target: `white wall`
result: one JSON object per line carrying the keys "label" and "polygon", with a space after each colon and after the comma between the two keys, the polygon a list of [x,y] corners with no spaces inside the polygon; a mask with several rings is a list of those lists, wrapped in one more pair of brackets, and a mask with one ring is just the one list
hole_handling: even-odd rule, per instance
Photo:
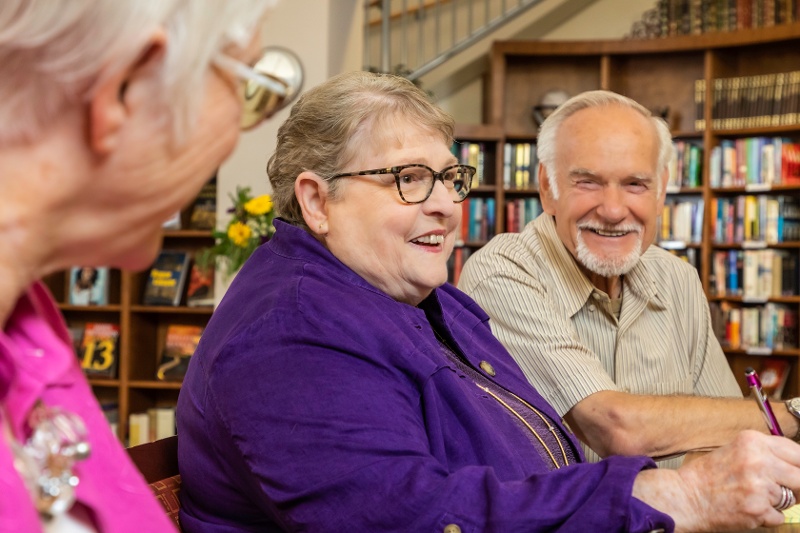
{"label": "white wall", "polygon": [[[298,55],[304,67],[304,90],[319,84],[335,74],[361,68],[361,30],[363,18],[361,0],[281,0],[273,12],[267,17],[262,34],[265,45],[277,45],[290,49]],[[232,205],[228,197],[240,186],[249,186],[255,195],[270,193],[271,189],[266,172],[266,165],[275,148],[278,128],[289,115],[288,107],[253,130],[242,133],[239,143],[231,157],[220,168],[218,174],[218,194],[217,211],[218,227],[224,227],[230,216],[226,210]],[[218,303],[230,280],[223,279],[222,273],[217,271],[215,297]]]}
{"label": "white wall", "polygon": [[[265,22],[263,36],[264,45],[277,45],[290,49],[300,57],[305,72],[304,90],[319,84],[335,74],[361,68],[361,27],[363,18],[360,0],[281,0]],[[235,191],[236,186],[250,186],[254,194],[262,194],[270,192],[266,171],[266,163],[274,151],[278,127],[288,116],[289,108],[281,111],[269,120],[251,131],[242,133],[238,146],[230,158],[221,166],[218,177],[218,213],[219,225],[228,221],[226,211],[230,204],[227,193]]]}

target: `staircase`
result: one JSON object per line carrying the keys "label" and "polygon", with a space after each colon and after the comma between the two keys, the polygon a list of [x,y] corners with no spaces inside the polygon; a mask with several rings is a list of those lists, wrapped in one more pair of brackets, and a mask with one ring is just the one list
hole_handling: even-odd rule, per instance
{"label": "staircase", "polygon": [[418,79],[544,0],[365,0],[364,69],[401,74],[414,82]]}

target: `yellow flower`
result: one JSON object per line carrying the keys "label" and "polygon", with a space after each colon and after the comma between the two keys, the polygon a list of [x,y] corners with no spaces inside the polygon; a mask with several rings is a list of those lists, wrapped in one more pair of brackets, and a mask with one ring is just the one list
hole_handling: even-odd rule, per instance
{"label": "yellow flower", "polygon": [[235,245],[242,247],[246,247],[252,233],[251,227],[238,221],[231,224],[228,229],[227,234],[228,236]]}
{"label": "yellow flower", "polygon": [[259,216],[268,213],[273,207],[272,201],[270,195],[262,195],[248,201],[244,204],[244,208],[247,213],[254,216]]}

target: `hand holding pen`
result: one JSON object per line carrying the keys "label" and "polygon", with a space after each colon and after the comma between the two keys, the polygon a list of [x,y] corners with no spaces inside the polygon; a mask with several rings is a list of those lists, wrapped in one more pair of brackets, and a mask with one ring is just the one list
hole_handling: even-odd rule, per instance
{"label": "hand holding pen", "polygon": [[748,367],[745,372],[745,376],[747,383],[750,388],[755,399],[764,417],[771,434],[773,435],[782,436],[784,435],[780,427],[769,402],[764,394],[760,380],[757,374],[753,368]]}

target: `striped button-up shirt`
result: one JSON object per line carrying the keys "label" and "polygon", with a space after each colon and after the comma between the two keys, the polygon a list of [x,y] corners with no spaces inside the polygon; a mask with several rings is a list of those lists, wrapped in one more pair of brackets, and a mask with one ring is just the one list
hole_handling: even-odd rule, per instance
{"label": "striped button-up shirt", "polygon": [[[742,395],[711,326],[708,306],[696,269],[656,246],[651,246],[632,270],[624,276],[621,311],[618,318],[607,295],[593,286],[559,238],[551,215],[543,214],[517,234],[501,234],[471,256],[465,265],[458,286],[475,299],[491,317],[492,331],[512,354],[530,381],[562,416],[581,400],[598,391],[607,390],[656,395],[680,394],[737,397]],[[681,457],[659,461],[659,466],[674,468],[680,465]],[[588,460],[600,459],[592,450],[584,446]]]}

